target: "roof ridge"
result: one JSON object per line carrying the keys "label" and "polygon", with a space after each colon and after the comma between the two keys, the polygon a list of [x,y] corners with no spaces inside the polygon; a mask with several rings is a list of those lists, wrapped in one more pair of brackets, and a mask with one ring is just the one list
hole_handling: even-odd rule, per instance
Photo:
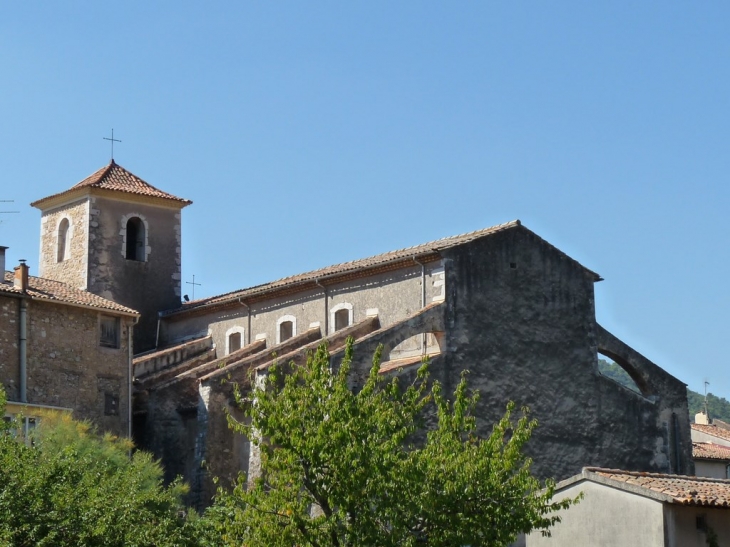
{"label": "roof ridge", "polygon": [[[349,272],[383,265],[408,258],[408,252],[415,251],[414,255],[422,253],[435,252],[497,232],[522,225],[519,218],[511,221],[472,231],[446,237],[411,246],[352,260],[329,265],[312,270],[279,278],[268,282],[218,294],[212,296],[183,303],[181,307],[163,312],[163,314],[169,314],[186,311],[203,307],[215,300],[234,298],[238,295],[242,298],[244,294],[259,289],[263,289],[267,287],[284,286],[291,284],[323,278],[331,275],[344,274]],[[376,259],[381,260],[376,264],[367,264]]]}
{"label": "roof ridge", "polygon": [[191,201],[166,192],[154,186],[117,163],[112,159],[109,164],[101,168],[66,190],[32,202],[31,206],[39,208],[41,204],[69,194],[74,194],[89,188],[95,188],[105,191],[119,192],[151,198],[156,198],[179,203],[183,207],[192,203]]}
{"label": "roof ridge", "polygon": [[709,477],[704,477],[685,475],[670,474],[654,472],[631,471],[618,469],[594,467],[583,467],[584,471],[595,473],[608,473],[618,475],[626,475],[634,477],[659,478],[666,479],[674,479],[687,480],[695,482],[709,482],[725,484],[730,484],[730,479],[721,479]]}

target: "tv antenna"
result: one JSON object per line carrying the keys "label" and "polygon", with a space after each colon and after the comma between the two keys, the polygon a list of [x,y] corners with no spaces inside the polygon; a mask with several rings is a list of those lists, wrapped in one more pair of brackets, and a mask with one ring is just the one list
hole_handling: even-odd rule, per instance
{"label": "tv antenna", "polygon": [[708,387],[710,383],[708,381],[704,381],[704,406],[705,414],[708,418],[709,421],[708,399],[708,395],[707,388]]}
{"label": "tv antenna", "polygon": [[[0,210],[0,214],[18,214],[19,212],[20,211],[12,210]],[[14,203],[14,200],[0,200],[0,203]],[[1,224],[2,220],[0,220]]]}
{"label": "tv antenna", "polygon": [[192,282],[186,282],[186,284],[192,285],[192,300],[195,300],[195,287],[198,286],[202,286],[202,284],[198,283],[195,282],[195,276],[193,273],[192,278]]}

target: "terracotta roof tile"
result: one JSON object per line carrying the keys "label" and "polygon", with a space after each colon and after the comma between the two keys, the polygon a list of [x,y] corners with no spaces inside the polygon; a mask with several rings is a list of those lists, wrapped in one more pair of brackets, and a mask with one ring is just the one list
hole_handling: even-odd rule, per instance
{"label": "terracotta roof tile", "polygon": [[591,473],[607,479],[618,486],[623,485],[629,485],[649,493],[659,494],[666,497],[664,501],[685,505],[699,506],[730,507],[730,480],[714,479],[690,476],[637,472],[612,469],[592,468],[585,468],[589,479]]}
{"label": "terracotta roof tile", "polygon": [[[520,226],[521,222],[517,220],[463,234],[444,238],[418,245],[348,262],[338,264],[284,278],[268,283],[185,303],[179,308],[165,312],[161,315],[171,315],[191,311],[198,308],[213,307],[236,301],[240,298],[244,298],[256,296],[305,283],[330,277],[345,275],[373,268],[382,267],[416,257],[420,257],[431,254],[436,255],[440,251],[464,244],[483,237]],[[597,279],[601,278],[596,274],[590,271]]]}
{"label": "terracotta roof tile", "polygon": [[719,445],[714,443],[700,442],[693,442],[693,459],[708,459],[715,460],[730,461],[730,447]]}
{"label": "terracotta roof tile", "polygon": [[83,188],[97,188],[111,190],[133,194],[171,200],[187,205],[192,201],[181,198],[160,190],[123,168],[112,160],[110,163],[67,190],[31,203],[33,207],[49,199],[61,196]]}
{"label": "terracotta roof tile", "polygon": [[696,424],[692,423],[691,426],[692,429],[698,431],[721,438],[726,440],[730,440],[730,430],[723,429],[714,425]]}
{"label": "terracotta roof tile", "polygon": [[[29,276],[29,287],[26,295],[34,299],[51,302],[67,304],[121,313],[127,315],[139,315],[136,311],[81,289],[77,289],[67,284],[61,282],[43,278]],[[15,288],[13,283],[14,273],[5,271],[4,282],[0,282],[0,294],[21,295],[20,289]]]}

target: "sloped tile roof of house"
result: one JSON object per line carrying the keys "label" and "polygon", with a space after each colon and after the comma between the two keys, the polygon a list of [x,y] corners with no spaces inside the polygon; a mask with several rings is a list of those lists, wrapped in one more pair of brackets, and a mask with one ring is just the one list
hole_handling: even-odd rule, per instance
{"label": "sloped tile roof of house", "polygon": [[690,476],[637,472],[613,469],[593,468],[588,467],[583,470],[583,478],[612,486],[661,501],[682,505],[730,508],[730,480],[714,479]]}
{"label": "sloped tile roof of house", "polygon": [[715,425],[711,425],[699,424],[694,423],[690,424],[692,429],[698,431],[721,438],[726,440],[730,440],[730,430],[725,429],[719,427]]}
{"label": "sloped tile roof of house", "polygon": [[725,461],[730,461],[730,447],[720,445],[712,443],[702,442],[693,442],[693,449],[692,451],[694,459],[714,460]]}
{"label": "sloped tile roof of house", "polygon": [[[436,259],[440,251],[468,243],[474,240],[523,225],[518,219],[506,223],[467,233],[444,238],[414,246],[348,262],[342,263],[287,277],[268,283],[185,303],[179,308],[162,312],[163,316],[182,314],[195,309],[216,307],[240,300],[274,292],[306,283],[310,283],[328,278],[353,275],[370,270],[381,268],[432,255]],[[594,276],[595,280],[601,280],[599,275],[586,268],[570,257],[530,231],[536,237]]]}
{"label": "sloped tile roof of house", "polygon": [[[44,301],[112,312],[133,316],[139,315],[137,311],[91,293],[87,291],[75,288],[65,283],[39,277],[29,276],[28,289],[25,295],[35,300]],[[14,286],[13,280],[15,275],[11,272],[4,272],[4,281],[0,283],[0,294],[17,296],[24,295],[22,291]]]}
{"label": "sloped tile roof of house", "polygon": [[122,167],[112,160],[110,163],[67,190],[33,202],[31,206],[36,207],[49,200],[73,193],[83,188],[97,188],[156,198],[160,198],[177,202],[185,206],[191,204],[191,200],[183,199],[158,189]]}

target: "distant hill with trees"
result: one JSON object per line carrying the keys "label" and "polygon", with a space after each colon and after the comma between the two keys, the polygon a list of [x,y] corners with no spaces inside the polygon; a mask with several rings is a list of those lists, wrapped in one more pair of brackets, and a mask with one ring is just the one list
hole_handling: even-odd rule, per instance
{"label": "distant hill with trees", "polygon": [[[626,371],[617,364],[599,357],[598,364],[600,373],[614,380],[628,388],[634,391],[639,392],[638,388]],[[722,397],[718,397],[708,392],[707,400],[710,418],[730,422],[730,401]],[[687,395],[690,419],[693,421],[696,414],[703,410],[704,406],[704,395],[687,388]]]}

